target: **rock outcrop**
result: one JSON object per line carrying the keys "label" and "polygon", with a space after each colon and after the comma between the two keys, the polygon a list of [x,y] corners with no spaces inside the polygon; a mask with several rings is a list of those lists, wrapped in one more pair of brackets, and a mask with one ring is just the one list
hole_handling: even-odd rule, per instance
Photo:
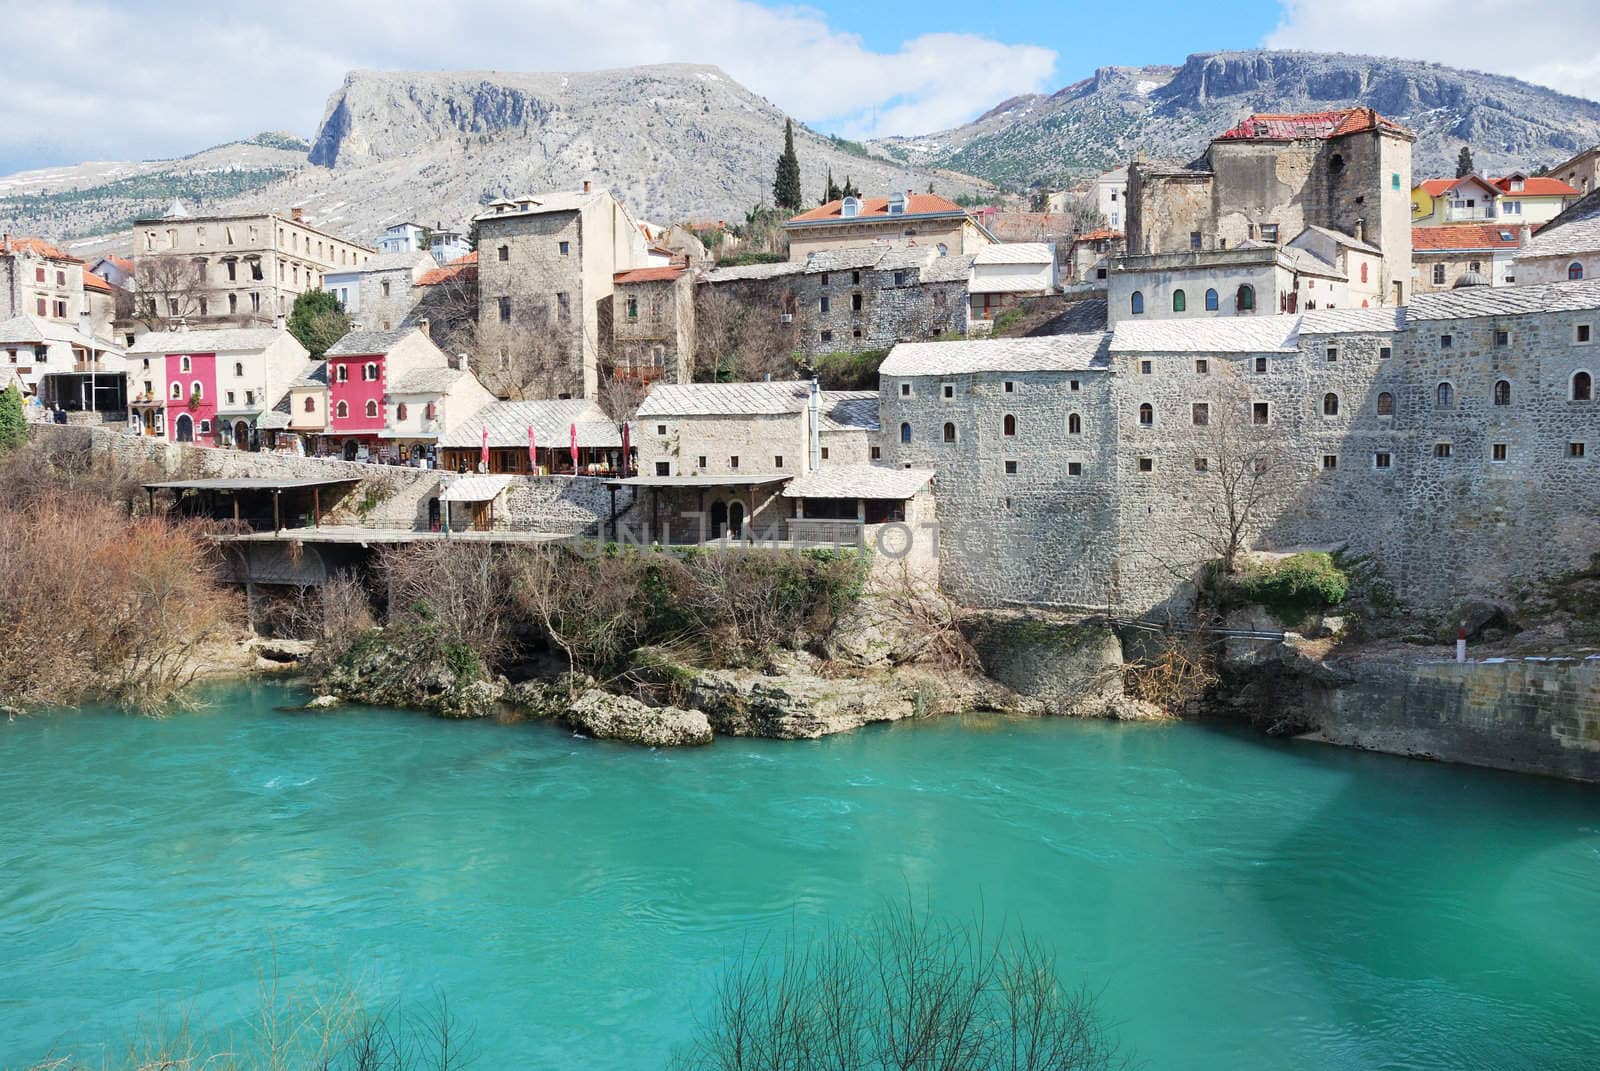
{"label": "rock outcrop", "polygon": [[666,747],[710,744],[713,738],[712,727],[705,713],[671,706],[653,708],[635,698],[589,688],[564,707],[562,721],[573,729],[595,738],[617,740],[652,747]]}
{"label": "rock outcrop", "polygon": [[474,718],[491,716],[498,711],[506,691],[505,681],[488,676],[475,654],[442,642],[431,629],[393,627],[369,631],[315,682],[323,693],[361,704],[421,709],[448,718]]}

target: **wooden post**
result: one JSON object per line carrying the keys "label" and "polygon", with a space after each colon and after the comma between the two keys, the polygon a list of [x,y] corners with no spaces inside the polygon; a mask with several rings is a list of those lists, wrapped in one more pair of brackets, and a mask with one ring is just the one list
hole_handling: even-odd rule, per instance
{"label": "wooden post", "polygon": [[275,534],[281,532],[281,492],[277,489],[273,489],[274,518],[274,530]]}
{"label": "wooden post", "polygon": [[750,542],[750,536],[754,529],[753,520],[755,509],[755,485],[751,484],[748,488],[747,496],[748,502],[748,508],[743,531],[740,535],[746,542]]}
{"label": "wooden post", "polygon": [[232,495],[233,517],[235,524],[235,533],[239,532],[240,524],[240,512],[239,495],[236,493]]}
{"label": "wooden post", "polygon": [[320,486],[313,486],[314,516],[314,527],[320,528]]}

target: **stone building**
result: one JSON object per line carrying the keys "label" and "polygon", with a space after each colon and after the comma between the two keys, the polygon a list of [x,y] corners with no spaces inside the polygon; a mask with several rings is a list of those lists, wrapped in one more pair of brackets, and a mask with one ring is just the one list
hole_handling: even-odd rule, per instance
{"label": "stone building", "polygon": [[1125,234],[1114,229],[1102,227],[1073,238],[1070,244],[1067,259],[1067,283],[1075,285],[1104,286],[1109,276],[1109,259],[1126,254]]}
{"label": "stone building", "polygon": [[1581,197],[1600,189],[1600,145],[1589,148],[1549,170],[1548,175],[1574,188]]}
{"label": "stone building", "polygon": [[166,216],[136,220],[130,232],[140,299],[148,317],[182,320],[190,325],[227,322],[272,324],[278,316],[287,316],[298,294],[320,288],[326,274],[363,265],[377,254],[373,249],[312,226],[297,207],[287,217],[274,213],[192,216],[176,203]]}
{"label": "stone building", "polygon": [[[1358,281],[1380,277],[1372,265],[1379,259],[1371,247],[1341,248],[1337,262],[1326,261],[1311,250],[1294,245],[1278,247],[1252,242],[1238,248],[1188,253],[1168,253],[1113,258],[1107,283],[1108,321],[1254,316],[1376,304],[1371,287]],[[1354,290],[1350,271],[1338,265],[1357,259]]]}
{"label": "stone building", "polygon": [[1526,240],[1515,256],[1514,270],[1517,285],[1526,285],[1600,278],[1600,188],[1581,199]]}
{"label": "stone building", "polygon": [[426,252],[409,251],[377,254],[355,269],[326,273],[321,287],[333,294],[358,329],[382,331],[394,330],[403,325],[421,295],[418,288],[428,273],[439,270],[439,264]]}
{"label": "stone building", "polygon": [[1126,321],[1107,334],[896,347],[879,371],[885,462],[935,468],[945,583],[953,595],[975,603],[1067,604],[1145,612],[1183,607],[1202,563],[1218,557],[1217,513],[1226,505],[1221,476],[1231,459],[1261,475],[1264,505],[1244,535],[1249,548],[1341,547],[1371,557],[1407,604],[1435,609],[1586,564],[1600,533],[1600,486],[1594,467],[1600,415],[1595,399],[1595,332],[1600,329],[1600,281],[1420,294],[1409,308],[1319,310],[1299,315],[1194,322]]}
{"label": "stone building", "polygon": [[1514,262],[1520,248],[1529,234],[1526,226],[1490,224],[1457,224],[1452,226],[1412,227],[1413,261],[1412,285],[1414,294],[1432,293],[1450,290],[1462,284],[1464,277],[1469,284],[1480,280],[1486,285],[1507,286],[1516,282]]}
{"label": "stone building", "polygon": [[970,297],[970,321],[990,322],[1006,309],[1016,307],[1022,298],[1055,293],[1059,285],[1055,247],[1050,243],[1006,243],[984,246],[973,258],[968,286]]}
{"label": "stone building", "polygon": [[920,247],[935,249],[942,255],[970,255],[996,240],[970,212],[940,195],[909,192],[869,198],[845,197],[796,215],[784,224],[791,260],[803,260],[811,253],[881,243],[897,248]]}
{"label": "stone building", "polygon": [[696,345],[693,277],[685,266],[638,268],[614,275],[611,313],[606,319],[610,326],[605,373],[645,382],[687,383],[692,379]]}
{"label": "stone building", "polygon": [[645,236],[626,208],[607,191],[591,189],[587,181],[580,192],[562,191],[494,201],[474,219],[478,229],[478,360],[485,384],[502,397],[548,398],[595,395],[603,341],[610,329],[601,318],[610,311],[614,277],[621,272],[649,266]]}
{"label": "stone building", "polygon": [[1360,240],[1380,250],[1383,266],[1375,285],[1387,305],[1404,304],[1410,263],[1411,133],[1366,107],[1341,111],[1286,115],[1253,115],[1214,138],[1204,157],[1190,166],[1137,161],[1129,166],[1127,248],[1130,256],[1234,249],[1250,241],[1281,247],[1313,225]]}

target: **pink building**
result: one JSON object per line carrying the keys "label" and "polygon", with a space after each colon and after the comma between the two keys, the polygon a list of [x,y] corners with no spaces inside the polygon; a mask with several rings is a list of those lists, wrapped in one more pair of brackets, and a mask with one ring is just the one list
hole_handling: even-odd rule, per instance
{"label": "pink building", "polygon": [[324,452],[337,451],[350,460],[362,457],[408,460],[414,450],[434,447],[440,434],[494,399],[460,362],[452,361],[422,329],[411,328],[394,331],[353,331],[327,350],[327,424],[323,439]]}
{"label": "pink building", "polygon": [[304,373],[308,358],[307,350],[284,330],[227,328],[218,330],[149,332],[135,340],[128,352],[126,377],[131,431],[172,441],[249,449],[256,443],[260,420],[285,394],[291,382]]}

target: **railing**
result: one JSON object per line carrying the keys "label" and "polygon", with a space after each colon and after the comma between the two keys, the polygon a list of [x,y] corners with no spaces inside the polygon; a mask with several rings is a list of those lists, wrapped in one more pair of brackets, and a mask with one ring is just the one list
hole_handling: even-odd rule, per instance
{"label": "railing", "polygon": [[857,520],[833,519],[791,518],[787,523],[789,540],[796,542],[854,545],[860,541],[863,525]]}

